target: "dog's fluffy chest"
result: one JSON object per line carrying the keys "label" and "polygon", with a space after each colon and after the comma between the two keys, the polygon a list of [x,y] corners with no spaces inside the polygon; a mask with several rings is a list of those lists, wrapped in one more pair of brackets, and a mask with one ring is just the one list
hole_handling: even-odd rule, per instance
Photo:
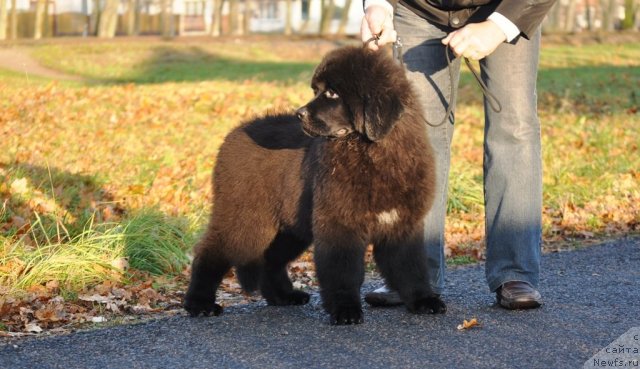
{"label": "dog's fluffy chest", "polygon": [[333,208],[332,213],[344,218],[348,218],[371,230],[377,229],[386,231],[400,227],[410,219],[423,217],[426,210],[425,206],[429,201],[429,182],[427,166],[415,160],[419,155],[406,158],[394,152],[378,152],[362,144],[350,142],[331,143],[321,152],[325,154],[320,159],[314,189],[314,206]]}

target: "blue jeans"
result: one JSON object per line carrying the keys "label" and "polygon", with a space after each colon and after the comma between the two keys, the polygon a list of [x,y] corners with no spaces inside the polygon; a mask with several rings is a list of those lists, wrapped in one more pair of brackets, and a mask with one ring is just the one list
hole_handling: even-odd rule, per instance
{"label": "blue jeans", "polygon": [[[502,283],[509,281],[526,281],[537,287],[539,279],[541,243],[542,183],[540,128],[537,112],[536,84],[540,38],[540,31],[529,40],[519,37],[511,43],[502,43],[495,52],[480,61],[482,79],[502,105],[502,111],[497,113],[492,110],[485,99],[484,156],[484,182],[486,234],[486,278],[491,291],[495,291]],[[444,48],[440,40],[454,29],[433,25],[399,4],[394,17],[395,27],[404,45],[404,61],[408,75],[423,106],[425,117],[432,123],[441,122],[449,102],[455,107],[456,95],[450,96],[450,78]],[[438,294],[444,289],[444,232],[450,159],[450,146],[454,130],[454,120],[452,116],[448,122],[438,127],[427,126],[431,142],[436,153],[437,179],[436,200],[425,220],[425,245],[428,255],[431,288]],[[455,78],[455,92],[459,81],[460,58],[452,62]]]}

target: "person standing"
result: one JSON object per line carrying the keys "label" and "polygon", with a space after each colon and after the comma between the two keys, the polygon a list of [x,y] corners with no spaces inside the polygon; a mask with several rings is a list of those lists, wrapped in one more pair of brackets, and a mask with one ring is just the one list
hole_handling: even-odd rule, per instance
{"label": "person standing", "polygon": [[[444,235],[451,142],[454,130],[454,112],[460,68],[460,57],[448,62],[447,53],[479,61],[482,79],[488,90],[500,103],[501,109],[491,109],[492,103],[485,95],[484,158],[483,164],[486,235],[486,277],[490,290],[496,293],[497,304],[508,309],[523,309],[540,307],[543,299],[537,289],[540,275],[542,199],[542,172],[540,126],[537,114],[536,83],[540,43],[540,24],[556,0],[402,0],[389,2],[385,0],[364,0],[365,15],[362,21],[361,36],[363,42],[375,39],[366,46],[374,50],[401,37],[403,47],[403,61],[408,75],[423,105],[424,115],[432,123],[426,125],[436,156],[437,177],[436,200],[425,220],[425,246],[429,260],[430,286],[436,294],[441,294],[444,287]],[[397,293],[384,287],[366,295],[364,300],[374,306],[398,305],[402,303]]]}

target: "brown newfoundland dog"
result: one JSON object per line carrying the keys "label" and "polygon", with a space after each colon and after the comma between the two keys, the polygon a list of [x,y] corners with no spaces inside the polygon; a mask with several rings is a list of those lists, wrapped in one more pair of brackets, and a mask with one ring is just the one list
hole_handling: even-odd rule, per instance
{"label": "brown newfoundland dog", "polygon": [[364,256],[367,245],[373,243],[375,261],[388,285],[399,292],[409,311],[416,313],[443,313],[446,306],[429,287],[423,237],[423,220],[433,201],[435,173],[433,156],[419,105],[402,68],[388,54],[348,46],[329,53],[317,68],[311,82],[315,97],[293,115],[270,116],[249,122],[230,132],[220,149],[214,172],[214,205],[208,229],[196,248],[190,285],[185,300],[185,308],[192,315],[219,315],[223,308],[215,302],[215,294],[224,275],[234,266],[243,289],[250,291],[259,288],[269,305],[297,305],[309,302],[309,294],[293,289],[286,266],[313,243],[316,268],[324,308],[331,315],[331,324],[357,324],[363,321],[360,292],[364,276]]}

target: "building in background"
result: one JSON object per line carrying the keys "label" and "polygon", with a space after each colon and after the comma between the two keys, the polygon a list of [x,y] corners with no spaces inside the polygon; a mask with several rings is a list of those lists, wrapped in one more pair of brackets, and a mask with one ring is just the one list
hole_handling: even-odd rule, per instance
{"label": "building in background", "polygon": [[[89,36],[97,34],[102,10],[108,2],[117,1],[116,35],[138,35],[161,34],[166,36],[183,35],[227,34],[240,35],[250,33],[318,34],[323,24],[324,35],[335,34],[357,35],[362,17],[362,0],[42,0],[47,2],[43,28],[43,36]],[[543,24],[543,31],[568,33],[599,30],[612,31],[623,28],[637,31],[640,27],[640,0],[558,0]],[[6,2],[9,10],[13,1],[16,3],[17,16],[11,18],[16,20],[18,38],[31,38],[34,33],[36,7],[38,0],[1,0]],[[323,23],[323,4],[334,4],[331,19]],[[10,21],[4,21],[8,28],[15,27]],[[217,3],[223,6],[215,10]]]}
{"label": "building in background", "polygon": [[[162,11],[165,4],[172,15],[171,19],[173,30],[172,35],[196,35],[211,34],[214,21],[214,0],[119,0],[117,35],[136,34],[162,34]],[[288,21],[294,34],[318,34],[322,15],[322,0],[290,0],[290,18],[287,22],[287,0],[224,0],[220,18],[223,33],[232,33],[229,29],[233,21],[229,18],[233,11],[231,2],[236,2],[238,15],[237,22],[243,25],[244,33],[284,33]],[[106,0],[44,0],[49,3],[46,13],[44,36],[87,36],[95,34],[100,15],[95,6],[104,7]],[[350,9],[343,9],[348,0],[334,0],[333,18],[329,24],[330,33],[337,33],[343,12],[348,11],[348,20],[344,29],[344,34],[353,35],[358,33],[363,13],[361,0],[350,0]],[[32,36],[37,0],[16,0],[16,7],[18,14],[18,38],[28,38]],[[6,2],[11,9],[11,0],[0,0]]]}

